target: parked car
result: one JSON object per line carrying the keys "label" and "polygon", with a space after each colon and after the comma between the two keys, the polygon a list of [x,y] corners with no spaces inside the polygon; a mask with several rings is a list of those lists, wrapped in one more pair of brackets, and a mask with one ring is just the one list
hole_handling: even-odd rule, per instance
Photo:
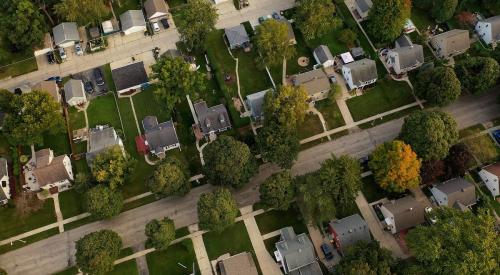
{"label": "parked car", "polygon": [[321,249],[324,254],[326,259],[328,260],[332,260],[334,258],[331,247],[328,244],[324,243],[321,245]]}
{"label": "parked car", "polygon": [[48,78],[45,80],[50,81],[56,81],[54,82],[58,83],[62,82],[62,78],[59,76],[53,76]]}
{"label": "parked car", "polygon": [[161,23],[165,29],[168,29],[170,27],[168,21],[168,19],[164,18],[160,20]]}
{"label": "parked car", "polygon": [[160,30],[159,24],[157,22],[153,22],[152,25],[152,29],[153,27],[154,32],[159,32]]}
{"label": "parked car", "polygon": [[84,88],[87,93],[92,93],[94,91],[92,82],[87,80],[87,81],[84,82]]}
{"label": "parked car", "polygon": [[498,144],[500,144],[500,130],[496,130],[492,132],[492,135]]}
{"label": "parked car", "polygon": [[80,56],[83,55],[83,51],[81,46],[78,42],[76,45],[75,43],[75,50],[76,54]]}
{"label": "parked car", "polygon": [[65,48],[60,47],[58,50],[59,51],[59,55],[63,61],[64,60],[68,57],[67,56],[66,53],[64,49]]}
{"label": "parked car", "polygon": [[96,82],[97,85],[100,86],[104,85],[104,82],[101,70],[99,69],[101,68],[95,68],[93,71],[94,78]]}
{"label": "parked car", "polygon": [[47,58],[49,64],[54,64],[55,62],[54,52],[52,51],[51,51],[46,54]]}

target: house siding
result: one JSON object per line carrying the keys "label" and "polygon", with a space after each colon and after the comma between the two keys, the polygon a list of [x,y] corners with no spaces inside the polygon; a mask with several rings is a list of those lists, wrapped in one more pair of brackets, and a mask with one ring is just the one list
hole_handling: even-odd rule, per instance
{"label": "house siding", "polygon": [[475,27],[475,31],[486,44],[491,44],[493,41],[491,29],[491,23],[483,22],[478,22]]}
{"label": "house siding", "polygon": [[478,173],[482,180],[483,181],[493,197],[499,196],[500,192],[499,188],[500,186],[498,176],[495,175],[483,169]]}

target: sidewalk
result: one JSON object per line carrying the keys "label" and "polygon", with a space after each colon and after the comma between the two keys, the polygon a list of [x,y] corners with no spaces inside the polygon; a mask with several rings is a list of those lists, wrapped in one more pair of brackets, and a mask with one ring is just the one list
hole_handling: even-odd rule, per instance
{"label": "sidewalk", "polygon": [[251,217],[243,220],[245,225],[257,258],[258,263],[263,274],[270,275],[281,275],[282,273],[280,269],[269,253],[266,249],[264,242],[254,217]]}
{"label": "sidewalk", "polygon": [[202,275],[213,275],[211,266],[202,237],[202,233],[200,232],[201,233],[191,237],[198,264],[201,274]]}
{"label": "sidewalk", "polygon": [[63,217],[61,212],[60,207],[58,195],[58,193],[55,194],[51,196],[53,198],[55,211],[59,232],[59,233],[63,233],[64,231],[63,221]]}

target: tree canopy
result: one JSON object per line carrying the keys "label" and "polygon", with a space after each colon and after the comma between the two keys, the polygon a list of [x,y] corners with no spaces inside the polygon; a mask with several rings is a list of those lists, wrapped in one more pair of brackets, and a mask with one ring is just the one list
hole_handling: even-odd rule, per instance
{"label": "tree canopy", "polygon": [[415,83],[415,92],[417,96],[427,100],[428,103],[439,106],[445,106],[456,100],[461,95],[461,84],[457,76],[452,68],[440,66],[434,69],[425,70],[419,73],[417,77],[417,81]]}
{"label": "tree canopy", "polygon": [[118,215],[121,211],[123,207],[123,198],[120,192],[113,190],[106,186],[102,185],[97,185],[89,190],[86,194],[86,205],[87,211],[97,218],[101,219],[105,219],[113,217]]}
{"label": "tree canopy", "polygon": [[294,18],[297,25],[304,36],[308,40],[320,37],[337,28],[342,24],[341,18],[334,16],[336,8],[332,1],[328,0],[298,0],[296,12]]}
{"label": "tree canopy", "polygon": [[221,232],[233,224],[238,214],[238,208],[235,200],[229,190],[224,188],[220,188],[211,193],[205,193],[200,196],[197,207],[200,229]]}
{"label": "tree canopy", "polygon": [[500,74],[500,67],[498,63],[495,59],[487,57],[470,57],[458,61],[455,65],[455,70],[457,75],[461,82],[463,88],[473,94],[483,92],[495,86]]}
{"label": "tree canopy", "polygon": [[378,42],[385,43],[392,42],[399,36],[400,36],[404,25],[406,21],[410,16],[411,12],[411,0],[374,0],[373,5],[370,9],[367,24],[367,31],[370,35],[370,38]]}
{"label": "tree canopy", "polygon": [[181,39],[189,49],[199,50],[203,49],[208,34],[214,30],[218,17],[217,9],[213,3],[208,0],[187,0],[187,4],[180,7],[179,16],[176,23]]}
{"label": "tree canopy", "polygon": [[279,210],[287,210],[291,205],[295,198],[296,193],[294,181],[292,176],[289,170],[284,170],[286,171],[279,172],[266,179],[259,187],[260,198],[263,203],[269,208],[273,208]]}
{"label": "tree canopy", "polygon": [[153,247],[158,250],[166,250],[170,244],[175,238],[175,226],[173,221],[166,217],[161,220],[154,219],[147,223],[145,229],[145,234],[148,238],[146,243],[148,247]]}
{"label": "tree canopy", "polygon": [[182,162],[176,158],[171,157],[164,160],[158,165],[157,165],[153,174],[151,178],[149,179],[148,184],[149,189],[154,193],[161,196],[182,196],[186,194],[190,191],[191,186],[189,180],[189,170],[185,163]]}
{"label": "tree canopy", "polygon": [[42,43],[46,27],[45,25],[43,16],[31,0],[2,0],[0,3],[0,29],[5,36],[5,38],[9,41],[16,51],[31,51],[33,46],[39,45]]}
{"label": "tree canopy", "polygon": [[444,160],[446,164],[447,170],[447,177],[450,178],[459,177],[463,177],[467,171],[467,170],[471,168],[473,163],[473,157],[471,153],[467,147],[464,143],[459,143],[454,145],[450,148],[448,156]]}
{"label": "tree canopy", "polygon": [[308,95],[305,89],[301,86],[296,87],[292,86],[280,86],[275,93],[268,92],[265,97],[263,108],[265,119],[265,124],[274,122],[291,131],[295,131],[296,127],[303,122],[308,108],[307,99]]}
{"label": "tree canopy", "polygon": [[456,8],[458,4],[458,0],[434,0],[433,2],[433,6],[431,12],[432,16],[439,22],[443,22],[452,18],[455,12]]}
{"label": "tree canopy", "polygon": [[84,273],[91,274],[104,274],[113,270],[114,266],[114,262],[119,256],[122,246],[122,240],[118,234],[110,230],[103,230],[95,232],[86,235],[76,242],[76,253],[75,255],[77,267]]}
{"label": "tree canopy", "polygon": [[377,241],[373,241],[368,243],[360,241],[348,248],[338,265],[336,266],[334,274],[351,275],[358,275],[393,274],[392,270],[395,266],[396,262],[392,257],[391,252],[385,248],[381,248]]}
{"label": "tree canopy", "polygon": [[110,15],[110,10],[106,5],[104,0],[60,0],[62,1],[54,5],[54,10],[57,15],[67,21],[72,22],[77,22],[81,26],[87,26],[89,25],[98,26],[101,21]]}
{"label": "tree canopy", "polygon": [[98,183],[104,183],[108,184],[111,189],[116,189],[124,184],[126,179],[134,170],[136,161],[126,153],[124,154],[122,150],[119,146],[114,146],[98,154],[92,162],[92,174],[95,179]]}
{"label": "tree canopy", "polygon": [[282,168],[286,169],[291,168],[298,155],[300,147],[300,142],[295,130],[292,131],[281,126],[274,121],[271,123],[266,123],[257,137],[257,141],[262,157],[266,160],[278,165]]}
{"label": "tree canopy", "polygon": [[268,19],[256,27],[255,32],[255,44],[260,53],[259,59],[261,64],[266,66],[281,65],[284,59],[288,59],[294,56],[295,52],[295,48],[291,45],[288,33],[289,26],[284,22],[273,19]]}

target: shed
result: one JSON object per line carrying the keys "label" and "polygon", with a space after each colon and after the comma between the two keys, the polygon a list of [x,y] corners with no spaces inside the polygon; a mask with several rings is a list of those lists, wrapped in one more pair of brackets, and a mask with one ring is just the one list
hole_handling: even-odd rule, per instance
{"label": "shed", "polygon": [[324,45],[321,45],[314,49],[313,54],[314,57],[317,63],[324,66],[325,67],[329,67],[334,65],[334,58],[330,51],[328,47]]}
{"label": "shed", "polygon": [[227,39],[230,48],[233,49],[247,47],[250,41],[250,39],[247,32],[242,24],[237,25],[239,26],[230,27],[232,28],[227,28],[224,30],[226,39]]}

